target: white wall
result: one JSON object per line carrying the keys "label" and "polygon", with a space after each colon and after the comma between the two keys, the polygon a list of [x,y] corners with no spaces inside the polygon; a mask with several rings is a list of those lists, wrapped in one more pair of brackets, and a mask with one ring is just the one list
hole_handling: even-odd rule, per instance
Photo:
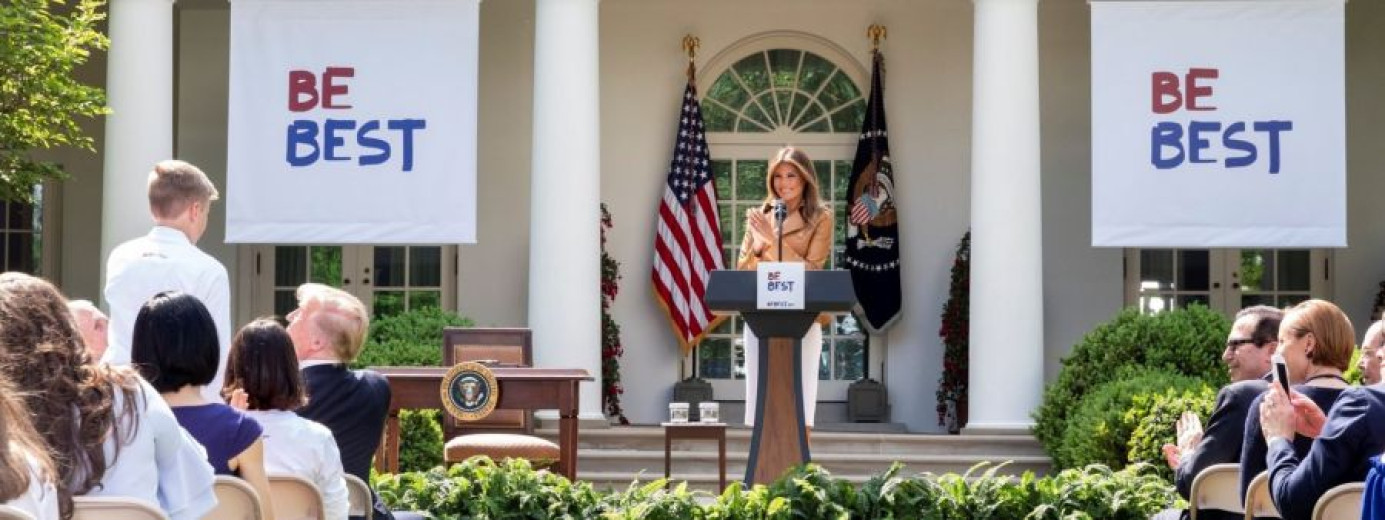
{"label": "white wall", "polygon": [[1335,253],[1335,272],[1331,273],[1334,291],[1333,298],[1351,318],[1359,338],[1369,324],[1369,315],[1381,282],[1385,280],[1385,157],[1381,156],[1382,130],[1385,126],[1385,103],[1381,100],[1385,89],[1385,31],[1385,2],[1351,1],[1346,4],[1347,171],[1348,248]]}

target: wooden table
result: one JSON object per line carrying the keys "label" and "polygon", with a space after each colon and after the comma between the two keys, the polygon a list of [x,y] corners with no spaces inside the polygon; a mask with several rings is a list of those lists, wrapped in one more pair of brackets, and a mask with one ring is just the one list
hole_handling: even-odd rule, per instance
{"label": "wooden table", "polygon": [[666,422],[662,424],[665,434],[665,480],[669,479],[671,471],[671,449],[672,441],[678,439],[705,439],[718,441],[719,491],[725,491],[726,485],[726,423],[681,422],[683,423]]}
{"label": "wooden table", "polygon": [[[576,481],[579,397],[579,383],[594,380],[584,369],[525,368],[491,368],[499,386],[499,399],[496,409],[557,409],[559,413],[559,437],[560,457],[558,471],[572,481]],[[391,387],[392,397],[384,441],[376,455],[377,470],[393,473],[398,472],[399,414],[400,409],[443,409],[440,385],[450,367],[372,367],[371,369],[386,377]]]}

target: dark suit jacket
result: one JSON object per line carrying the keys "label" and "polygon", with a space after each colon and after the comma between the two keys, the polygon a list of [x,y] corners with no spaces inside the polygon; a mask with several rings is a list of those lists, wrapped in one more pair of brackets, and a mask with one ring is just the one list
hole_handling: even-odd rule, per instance
{"label": "dark suit jacket", "polygon": [[1318,499],[1328,490],[1340,484],[1365,480],[1369,465],[1369,459],[1385,451],[1385,386],[1376,385],[1369,387],[1350,388],[1342,392],[1328,413],[1326,422],[1318,438],[1314,440],[1308,454],[1300,460],[1290,443],[1276,442],[1269,446],[1267,457],[1270,490],[1273,501],[1285,520],[1308,520]]}
{"label": "dark suit jacket", "polygon": [[[340,452],[344,471],[368,482],[372,458],[380,443],[391,399],[391,391],[387,380],[375,372],[364,370],[353,371],[340,364],[314,366],[301,370],[309,398],[308,405],[296,411],[300,416],[324,425],[332,432]],[[376,518],[391,518],[377,497],[376,501]]]}
{"label": "dark suit jacket", "polygon": [[[1251,403],[1246,419],[1241,458],[1240,495],[1244,503],[1251,480],[1267,469],[1266,463],[1267,447],[1260,424],[1259,406],[1264,397],[1262,393]],[[1294,390],[1310,398],[1323,410],[1330,410],[1336,399],[1346,389],[1309,386],[1300,384],[1293,387]],[[1296,434],[1292,442],[1297,456],[1301,458],[1306,455],[1311,448],[1313,439]]]}
{"label": "dark suit jacket", "polygon": [[[1224,463],[1239,463],[1242,446],[1242,440],[1246,416],[1251,402],[1268,388],[1268,383],[1260,379],[1232,383],[1219,389],[1213,410],[1205,425],[1203,437],[1196,450],[1182,459],[1175,471],[1175,483],[1179,494],[1185,498],[1189,498],[1193,480],[1199,472],[1212,465]],[[1220,511],[1199,511],[1199,518],[1221,518]],[[1241,518],[1227,512],[1226,518]]]}

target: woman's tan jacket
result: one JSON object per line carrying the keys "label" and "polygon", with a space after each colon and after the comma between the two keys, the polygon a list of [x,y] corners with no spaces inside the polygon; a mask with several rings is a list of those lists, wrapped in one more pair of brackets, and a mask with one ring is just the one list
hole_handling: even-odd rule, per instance
{"label": "woman's tan jacket", "polygon": [[[805,221],[800,212],[792,212],[785,220],[783,227],[783,250],[782,262],[804,262],[808,270],[822,270],[832,249],[833,237],[833,219],[831,210],[823,206],[811,222]],[[778,236],[763,237],[770,244],[759,252],[754,251],[755,243],[754,231],[750,225],[751,215],[756,212],[769,212],[765,206],[758,206],[747,210],[745,230],[737,263],[737,270],[755,270],[759,262],[771,262],[780,261],[778,250]],[[816,320],[823,325],[829,325],[831,320],[830,316],[823,314]]]}

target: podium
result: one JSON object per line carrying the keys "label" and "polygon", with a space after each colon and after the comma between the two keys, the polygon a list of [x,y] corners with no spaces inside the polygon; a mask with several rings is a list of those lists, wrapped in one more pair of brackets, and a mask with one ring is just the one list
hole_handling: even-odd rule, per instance
{"label": "podium", "polygon": [[804,310],[760,310],[757,305],[756,270],[716,270],[711,273],[705,300],[709,308],[720,313],[738,312],[760,340],[756,417],[749,452],[745,480],[746,485],[771,482],[790,468],[811,461],[806,434],[801,382],[803,377],[817,377],[817,374],[802,374],[801,339],[820,313],[837,313],[850,311],[855,302],[850,272],[842,270],[810,270],[805,272]]}

